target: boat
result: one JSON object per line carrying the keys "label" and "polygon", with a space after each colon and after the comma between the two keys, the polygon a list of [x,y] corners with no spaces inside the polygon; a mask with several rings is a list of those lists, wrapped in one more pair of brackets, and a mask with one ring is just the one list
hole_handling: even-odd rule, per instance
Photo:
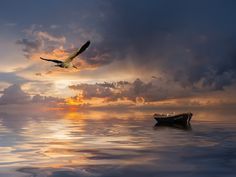
{"label": "boat", "polygon": [[157,125],[173,125],[177,124],[182,125],[189,125],[193,114],[191,113],[183,113],[179,114],[154,114],[153,116],[156,121],[157,121]]}

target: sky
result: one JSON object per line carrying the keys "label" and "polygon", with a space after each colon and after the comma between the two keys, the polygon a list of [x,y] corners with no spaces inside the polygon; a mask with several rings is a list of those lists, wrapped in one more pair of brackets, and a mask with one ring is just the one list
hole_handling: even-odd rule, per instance
{"label": "sky", "polygon": [[[236,2],[232,0],[178,0],[152,0],[146,1],[124,0],[49,0],[34,1],[28,0],[22,1],[4,0],[0,2],[0,58],[1,62],[0,73],[0,105],[39,103],[54,103],[62,105],[89,106],[157,106],[183,105],[196,106],[227,106],[236,104],[235,94],[236,82],[236,22]],[[85,52],[75,59],[74,63],[79,69],[62,69],[53,67],[53,64],[43,61],[39,57],[63,59],[90,39],[91,44]]]}

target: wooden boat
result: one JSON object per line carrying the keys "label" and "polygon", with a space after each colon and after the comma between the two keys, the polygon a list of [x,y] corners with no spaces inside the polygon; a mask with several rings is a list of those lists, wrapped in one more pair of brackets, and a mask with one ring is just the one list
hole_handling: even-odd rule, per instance
{"label": "wooden boat", "polygon": [[181,114],[174,114],[170,115],[166,114],[155,114],[153,115],[155,120],[157,121],[157,124],[162,125],[170,125],[177,124],[186,125],[190,124],[190,121],[193,114],[191,113],[183,113]]}

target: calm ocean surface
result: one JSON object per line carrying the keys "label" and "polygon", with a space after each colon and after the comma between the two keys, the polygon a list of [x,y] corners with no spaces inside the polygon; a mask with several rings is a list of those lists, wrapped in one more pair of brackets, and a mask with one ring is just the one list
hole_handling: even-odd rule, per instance
{"label": "calm ocean surface", "polygon": [[212,110],[204,111],[198,110],[194,112],[190,128],[186,129],[167,127],[155,127],[155,121],[152,117],[154,111],[138,112],[133,111],[127,112],[110,112],[101,111],[97,112],[91,111],[79,112],[62,112],[20,113],[0,113],[0,177],[119,177],[123,176],[130,177],[177,177],[197,177],[204,176],[211,177],[236,176],[236,111]]}

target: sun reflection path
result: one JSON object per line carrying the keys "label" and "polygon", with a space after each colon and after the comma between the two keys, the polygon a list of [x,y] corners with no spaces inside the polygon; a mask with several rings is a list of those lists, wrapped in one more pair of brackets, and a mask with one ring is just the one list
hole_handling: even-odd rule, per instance
{"label": "sun reflection path", "polygon": [[[198,129],[192,132],[180,131],[180,130],[164,128],[159,130],[153,130],[154,121],[151,116],[150,112],[131,111],[127,112],[103,111],[73,111],[56,110],[40,115],[31,115],[9,116],[4,114],[5,117],[0,118],[0,170],[4,168],[30,167],[45,168],[60,168],[76,166],[103,165],[120,165],[149,164],[162,165],[169,153],[175,152],[177,148],[182,149],[186,147],[210,148],[218,145],[219,136],[213,132],[211,137],[205,135],[207,131],[209,134],[209,126],[204,127],[198,126]],[[197,126],[197,119],[202,120],[204,115],[210,118],[215,117],[212,114],[208,116],[204,113],[199,113],[198,117],[194,117],[194,122]],[[214,129],[215,124],[211,124],[211,131],[217,130],[217,133],[221,133],[219,129]],[[228,136],[228,134],[223,132],[222,135]]]}
{"label": "sun reflection path", "polygon": [[[22,166],[53,167],[77,165],[100,164],[128,163],[126,159],[118,158],[116,160],[111,156],[116,154],[116,157],[132,154],[132,150],[142,149],[143,145],[138,143],[134,144],[134,138],[130,131],[126,126],[129,115],[126,113],[120,114],[119,118],[109,112],[97,112],[64,112],[60,114],[51,115],[48,117],[43,116],[27,118],[27,120],[18,133],[18,138],[14,139],[10,144],[6,145],[5,150],[2,147],[0,152],[1,158],[1,167],[12,166]],[[3,134],[2,136],[9,137],[12,132],[1,124],[0,129]],[[24,121],[24,117],[22,117],[22,121]],[[15,136],[13,131],[13,136]]]}

